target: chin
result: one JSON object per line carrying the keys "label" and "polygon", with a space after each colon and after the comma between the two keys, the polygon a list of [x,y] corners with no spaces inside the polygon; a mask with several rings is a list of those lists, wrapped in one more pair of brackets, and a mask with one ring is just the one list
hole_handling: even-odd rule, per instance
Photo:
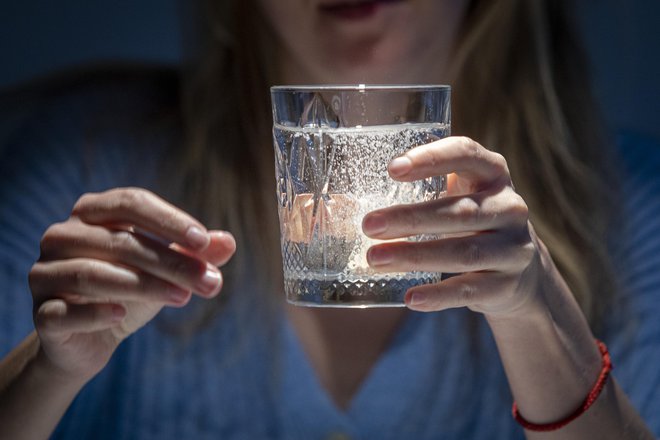
{"label": "chin", "polygon": [[329,76],[325,82],[329,83],[356,84],[409,84],[425,82],[411,75],[403,74],[387,70],[366,67],[361,69],[354,69],[338,72],[334,75]]}
{"label": "chin", "polygon": [[359,45],[349,45],[330,47],[326,46],[322,52],[326,55],[318,60],[317,66],[322,66],[316,73],[322,76],[325,82],[344,83],[395,84],[430,83],[438,82],[441,76],[436,63],[437,59],[425,53],[425,49],[413,44],[405,33],[399,35],[395,34],[375,41],[364,41]]}
{"label": "chin", "polygon": [[438,83],[441,75],[429,75],[429,69],[419,69],[411,68],[409,64],[396,64],[370,63],[361,62],[363,63],[348,63],[342,64],[336,63],[326,68],[322,68],[315,77],[319,78],[321,83],[348,84],[421,84]]}
{"label": "chin", "polygon": [[284,62],[288,82],[328,84],[389,84],[438,83],[442,77],[441,69],[443,57],[437,56],[438,50],[419,43],[409,32],[393,29],[388,34],[375,36],[371,35],[358,39],[325,39],[290,52],[289,62]]}

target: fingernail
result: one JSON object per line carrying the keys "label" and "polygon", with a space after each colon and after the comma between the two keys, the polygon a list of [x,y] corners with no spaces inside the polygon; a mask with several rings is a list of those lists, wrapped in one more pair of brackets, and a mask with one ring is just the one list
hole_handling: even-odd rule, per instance
{"label": "fingernail", "polygon": [[408,173],[412,168],[412,163],[410,159],[404,155],[400,157],[396,158],[390,162],[388,167],[390,175],[394,177],[399,177],[404,175]]}
{"label": "fingernail", "polygon": [[194,249],[200,250],[204,249],[208,246],[210,242],[210,238],[208,234],[203,231],[203,230],[196,226],[192,226],[187,229],[186,235],[186,239],[189,245]]}
{"label": "fingernail", "polygon": [[126,311],[122,306],[118,305],[112,305],[112,311],[111,309],[112,317],[112,322],[118,322],[122,320],[125,316],[126,315]]}
{"label": "fingernail", "polygon": [[387,221],[385,217],[381,214],[370,214],[364,217],[363,224],[363,229],[365,233],[370,234],[379,234],[385,232],[387,229]]}
{"label": "fingernail", "polygon": [[410,298],[410,305],[414,306],[424,304],[427,300],[427,295],[426,293],[418,292],[413,292]]}
{"label": "fingernail", "polygon": [[370,265],[377,266],[381,266],[390,263],[393,259],[392,253],[386,249],[375,247],[377,248],[370,248],[367,255],[367,259]]}
{"label": "fingernail", "polygon": [[220,273],[216,271],[209,268],[206,271],[201,280],[201,284],[206,292],[210,292],[217,288],[220,283],[221,277]]}

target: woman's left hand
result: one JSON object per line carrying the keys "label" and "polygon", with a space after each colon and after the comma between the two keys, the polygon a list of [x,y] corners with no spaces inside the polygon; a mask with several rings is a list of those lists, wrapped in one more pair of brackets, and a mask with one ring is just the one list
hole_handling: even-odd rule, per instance
{"label": "woman's left hand", "polygon": [[366,256],[371,267],[383,272],[426,271],[459,274],[441,282],[412,288],[407,292],[405,301],[410,308],[422,311],[435,311],[463,306],[488,315],[511,315],[523,306],[538,303],[538,292],[545,272],[553,271],[552,277],[558,276],[552,264],[548,265],[547,251],[535,234],[529,221],[528,208],[521,196],[515,192],[506,161],[502,155],[488,150],[473,140],[462,137],[449,137],[413,149],[391,162],[388,168],[391,177],[400,181],[411,181],[448,174],[447,195],[439,199],[417,204],[392,206],[369,213],[363,220],[363,230],[368,236],[378,239],[397,239],[422,234],[437,234],[443,237],[436,240],[416,242],[406,241],[388,242],[372,246]]}

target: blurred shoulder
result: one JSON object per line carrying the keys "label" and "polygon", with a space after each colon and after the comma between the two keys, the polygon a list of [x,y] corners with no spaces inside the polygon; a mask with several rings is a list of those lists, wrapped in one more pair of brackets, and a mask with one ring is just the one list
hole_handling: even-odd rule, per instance
{"label": "blurred shoulder", "polygon": [[160,106],[177,104],[180,79],[179,71],[174,68],[133,65],[82,68],[65,71],[0,90],[0,110],[8,110],[12,106],[32,106],[40,104],[71,103],[77,102],[86,103],[103,100],[110,104],[121,104],[142,102]]}
{"label": "blurred shoulder", "polygon": [[174,148],[179,148],[180,130],[178,103],[178,74],[174,70],[134,68],[120,69],[97,69],[62,75],[22,86],[0,94],[0,200],[0,221],[7,218],[7,214],[30,201],[37,208],[29,208],[34,213],[45,207],[54,207],[33,230],[39,232],[46,225],[66,215],[77,198],[84,192],[96,192],[119,186],[138,186],[154,188],[159,184],[160,165],[170,156]]}
{"label": "blurred shoulder", "polygon": [[12,142],[12,138],[41,133],[45,136],[55,133],[67,136],[87,136],[102,137],[111,133],[115,136],[124,133],[128,135],[157,129],[162,123],[172,128],[179,123],[179,72],[173,68],[134,67],[86,69],[63,73],[27,83],[0,92],[0,144],[7,149]]}

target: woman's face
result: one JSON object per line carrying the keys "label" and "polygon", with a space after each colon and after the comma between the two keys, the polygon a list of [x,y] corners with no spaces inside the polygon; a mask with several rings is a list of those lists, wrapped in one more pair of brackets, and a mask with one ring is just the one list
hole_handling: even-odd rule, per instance
{"label": "woman's face", "polygon": [[467,0],[258,0],[278,40],[277,60],[285,83],[430,83],[442,81],[447,66],[449,53],[466,8]]}

